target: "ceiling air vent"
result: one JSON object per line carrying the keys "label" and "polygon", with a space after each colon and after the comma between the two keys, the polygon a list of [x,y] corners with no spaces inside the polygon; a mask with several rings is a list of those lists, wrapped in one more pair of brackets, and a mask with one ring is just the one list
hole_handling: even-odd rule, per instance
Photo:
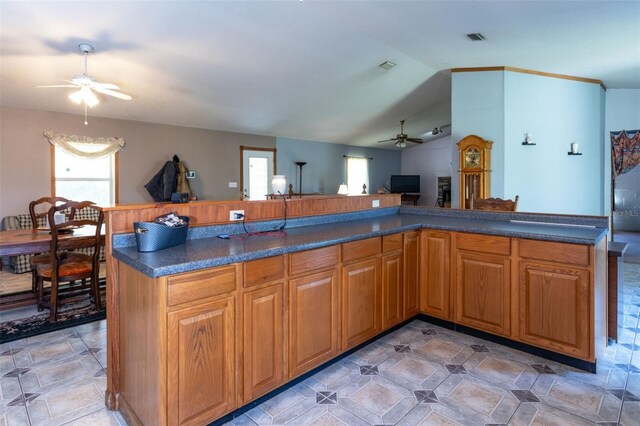
{"label": "ceiling air vent", "polygon": [[471,34],[466,34],[466,35],[470,40],[475,41],[482,41],[487,39],[480,33],[469,33]]}
{"label": "ceiling air vent", "polygon": [[386,70],[391,70],[392,68],[396,66],[396,64],[392,62],[388,61],[385,61],[378,66]]}

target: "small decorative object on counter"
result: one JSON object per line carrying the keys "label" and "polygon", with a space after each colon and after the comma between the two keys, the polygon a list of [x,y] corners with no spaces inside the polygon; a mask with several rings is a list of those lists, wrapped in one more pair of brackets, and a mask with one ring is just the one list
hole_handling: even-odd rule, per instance
{"label": "small decorative object on counter", "polygon": [[156,217],[155,222],[134,222],[134,230],[138,251],[143,252],[153,252],[185,243],[188,234],[189,216],[179,216],[176,212],[171,213]]}

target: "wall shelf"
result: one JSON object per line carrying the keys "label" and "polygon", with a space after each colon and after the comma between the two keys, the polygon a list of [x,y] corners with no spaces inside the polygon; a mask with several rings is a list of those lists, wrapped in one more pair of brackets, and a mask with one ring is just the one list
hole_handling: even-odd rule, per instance
{"label": "wall shelf", "polygon": [[568,155],[572,156],[570,155],[577,156],[582,155],[582,153],[578,153],[568,152]]}

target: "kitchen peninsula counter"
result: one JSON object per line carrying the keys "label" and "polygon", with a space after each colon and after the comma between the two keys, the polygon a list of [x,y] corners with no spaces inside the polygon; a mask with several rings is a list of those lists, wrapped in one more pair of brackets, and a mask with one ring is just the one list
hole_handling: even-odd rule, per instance
{"label": "kitchen peninsula counter", "polygon": [[[150,253],[137,252],[133,235],[116,236],[113,252],[115,258],[151,277],[157,277],[228,264],[334,245],[367,238],[425,228],[430,229],[472,233],[576,244],[594,245],[607,234],[607,219],[594,217],[498,213],[471,211],[442,212],[432,209],[402,207],[368,211],[366,215],[362,213],[343,214],[314,219],[320,224],[310,224],[315,220],[304,219],[293,219],[293,226],[280,235],[252,235],[242,239],[231,238],[224,240],[217,238],[217,234],[228,233],[228,227],[215,226],[192,232],[186,244]],[[263,229],[277,229],[282,220],[262,225]]]}

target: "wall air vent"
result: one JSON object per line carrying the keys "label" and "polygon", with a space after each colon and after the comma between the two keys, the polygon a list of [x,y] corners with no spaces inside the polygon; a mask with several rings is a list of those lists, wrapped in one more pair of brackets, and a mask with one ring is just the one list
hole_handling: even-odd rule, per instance
{"label": "wall air vent", "polygon": [[479,33],[469,33],[471,34],[466,34],[466,35],[470,40],[475,41],[483,41],[487,39],[481,34]]}

